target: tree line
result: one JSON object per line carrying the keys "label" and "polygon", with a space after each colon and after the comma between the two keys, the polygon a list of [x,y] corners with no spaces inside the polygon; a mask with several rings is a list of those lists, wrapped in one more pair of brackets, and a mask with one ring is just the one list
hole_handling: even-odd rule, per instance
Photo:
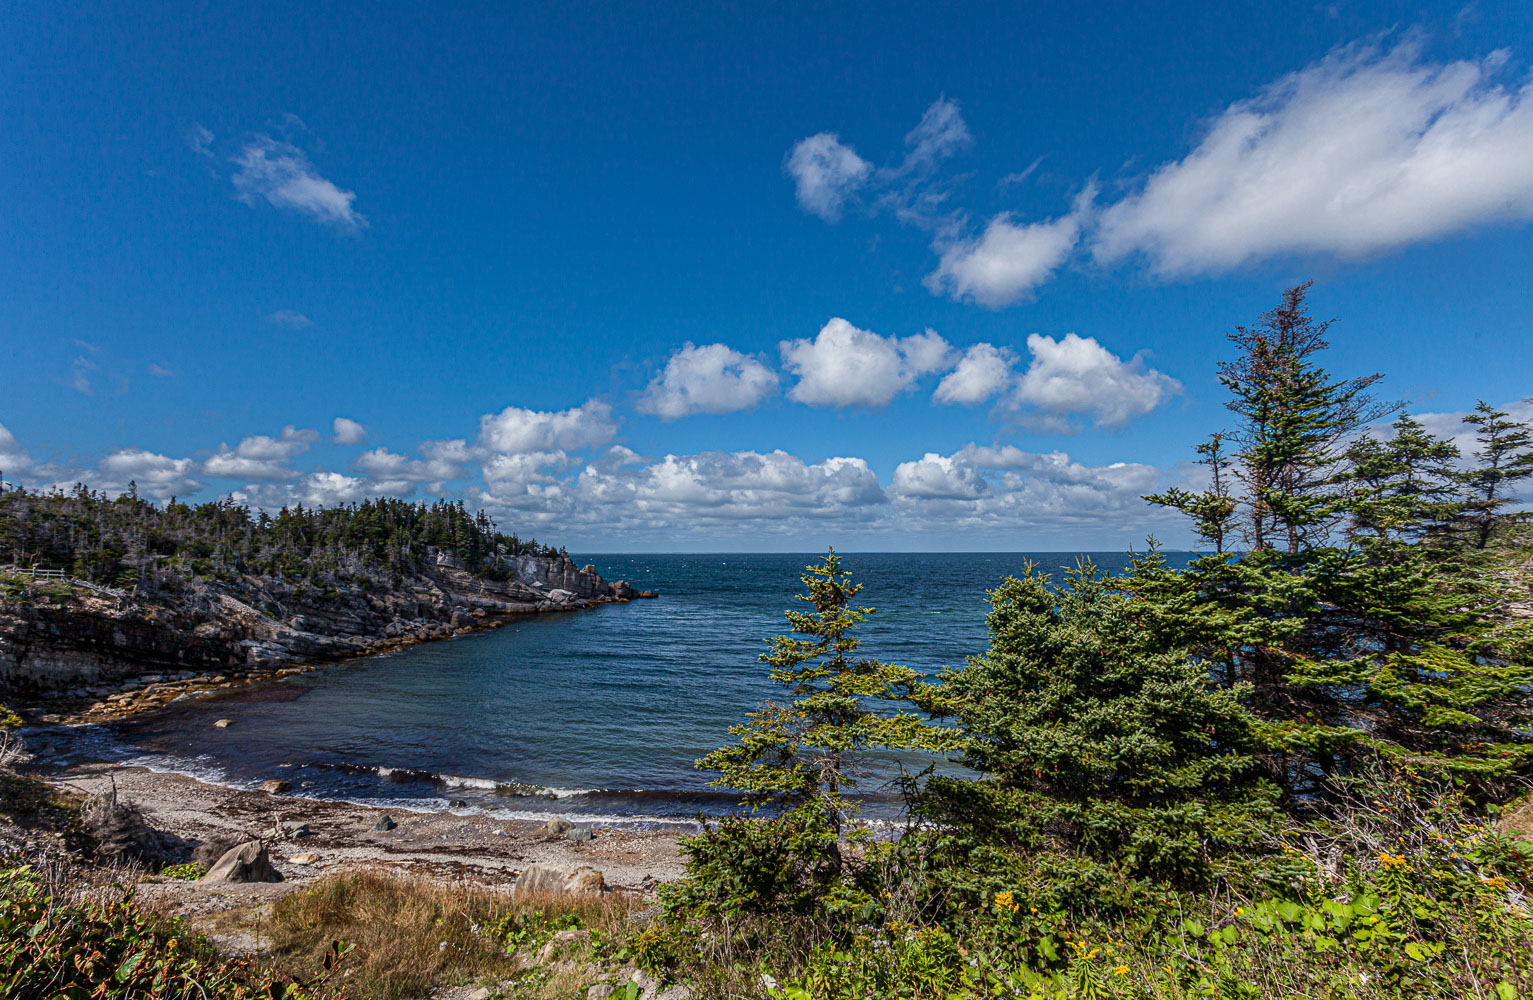
{"label": "tree line", "polygon": [[269,575],[306,579],[321,575],[376,574],[412,575],[428,567],[427,548],[456,553],[467,567],[493,577],[506,573],[494,564],[496,554],[562,555],[564,551],[501,531],[484,511],[470,512],[461,500],[429,503],[383,498],[327,508],[292,505],[272,515],[225,498],[194,505],[173,498],[161,507],[139,496],[133,486],[116,497],[78,483],[73,490],[41,492],[13,489],[0,493],[0,564],[67,570],[73,576],[105,584],[131,586],[150,573],[168,573],[185,578],[225,579]]}

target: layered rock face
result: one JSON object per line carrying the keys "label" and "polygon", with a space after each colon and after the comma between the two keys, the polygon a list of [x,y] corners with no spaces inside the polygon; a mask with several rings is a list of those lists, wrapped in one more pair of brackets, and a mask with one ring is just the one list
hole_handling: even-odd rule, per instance
{"label": "layered rock face", "polygon": [[624,581],[609,585],[592,566],[578,567],[565,556],[496,556],[508,580],[466,572],[453,553],[431,553],[434,568],[396,583],[339,583],[324,589],[274,578],[247,578],[232,584],[191,583],[182,591],[139,604],[115,601],[79,587],[64,606],[50,606],[25,598],[0,600],[0,695],[43,696],[135,679],[219,674],[339,659],[447,636],[461,630],[492,625],[514,614],[583,608],[638,596]]}

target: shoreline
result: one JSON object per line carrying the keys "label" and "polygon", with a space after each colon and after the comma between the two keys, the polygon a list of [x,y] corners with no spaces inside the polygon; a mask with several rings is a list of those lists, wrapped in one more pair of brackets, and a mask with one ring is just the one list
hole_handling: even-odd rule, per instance
{"label": "shoreline", "polygon": [[[262,839],[284,880],[281,884],[217,885],[218,892],[284,893],[323,876],[358,867],[384,867],[400,873],[495,890],[511,889],[530,863],[570,870],[584,865],[601,872],[608,889],[643,893],[656,883],[680,876],[679,831],[643,830],[596,824],[591,842],[549,836],[544,824],[529,820],[501,819],[480,813],[427,812],[227,787],[181,774],[133,765],[86,763],[60,766],[38,761],[25,770],[53,789],[88,795],[115,790],[119,799],[141,809],[150,826],[181,841],[188,853],[200,845]],[[150,895],[193,893],[213,888],[194,882],[152,880],[147,884],[169,886]],[[286,823],[307,824],[305,836],[271,835]],[[373,829],[382,815],[389,815],[398,826],[385,832]],[[293,857],[312,853],[319,856],[310,863],[294,863]]]}

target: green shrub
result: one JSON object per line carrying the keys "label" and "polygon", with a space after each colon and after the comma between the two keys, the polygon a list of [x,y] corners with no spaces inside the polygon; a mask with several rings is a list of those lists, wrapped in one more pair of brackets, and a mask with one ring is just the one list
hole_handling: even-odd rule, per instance
{"label": "green shrub", "polygon": [[168,920],[139,909],[130,898],[115,902],[61,902],[45,895],[39,879],[29,867],[0,870],[0,995],[9,997],[86,998],[96,1000],[309,1000],[318,996],[318,990],[347,949],[333,941],[325,962],[325,974],[307,984],[286,982],[268,973],[255,973],[244,963],[219,960],[203,937],[192,934],[179,920]]}

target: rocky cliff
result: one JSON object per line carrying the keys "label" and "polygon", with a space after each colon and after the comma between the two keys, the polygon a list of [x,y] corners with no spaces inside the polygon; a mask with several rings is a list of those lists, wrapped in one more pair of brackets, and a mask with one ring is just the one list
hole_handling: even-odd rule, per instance
{"label": "rocky cliff", "polygon": [[195,581],[165,593],[117,596],[67,582],[11,587],[0,599],[0,697],[24,700],[96,695],[134,678],[219,675],[321,662],[372,653],[501,623],[518,614],[586,608],[639,596],[626,582],[607,583],[592,566],[578,567],[566,556],[496,555],[496,573],[469,573],[451,552],[430,552],[432,566],[418,575],[392,579],[339,579],[322,586],[275,577],[251,577],[213,582]]}

